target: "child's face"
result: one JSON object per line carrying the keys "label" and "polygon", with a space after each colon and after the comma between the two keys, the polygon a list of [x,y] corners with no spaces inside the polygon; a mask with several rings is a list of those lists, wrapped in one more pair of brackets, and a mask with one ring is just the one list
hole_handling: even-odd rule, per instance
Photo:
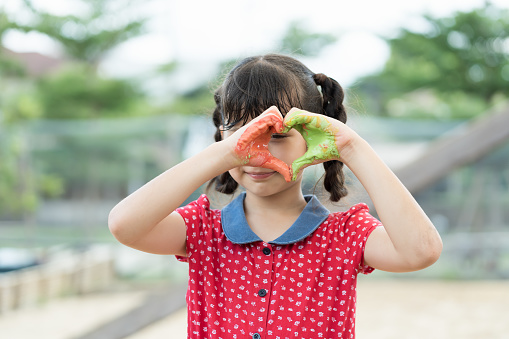
{"label": "child's face", "polygon": [[[290,186],[297,182],[286,182],[281,174],[273,170],[259,167],[244,166],[240,166],[229,171],[232,177],[242,186],[247,190],[260,195],[271,195]],[[292,163],[306,152],[307,148],[305,140],[297,130],[293,129],[285,134],[273,134],[268,146],[269,150],[273,156],[283,161],[291,168]],[[229,130],[224,132],[223,137],[227,138],[242,126],[238,125]],[[302,173],[296,181],[300,183]]]}

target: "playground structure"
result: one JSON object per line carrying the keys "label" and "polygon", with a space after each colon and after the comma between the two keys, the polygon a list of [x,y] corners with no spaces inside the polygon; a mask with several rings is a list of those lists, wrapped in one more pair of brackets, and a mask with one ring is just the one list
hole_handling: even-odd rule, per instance
{"label": "playground structure", "polygon": [[111,285],[115,275],[112,256],[110,252],[100,247],[93,247],[83,252],[68,251],[59,254],[58,258],[51,259],[44,263],[30,267],[0,274],[0,315],[19,309],[37,306],[39,304],[52,299],[68,295],[83,294],[100,291]]}

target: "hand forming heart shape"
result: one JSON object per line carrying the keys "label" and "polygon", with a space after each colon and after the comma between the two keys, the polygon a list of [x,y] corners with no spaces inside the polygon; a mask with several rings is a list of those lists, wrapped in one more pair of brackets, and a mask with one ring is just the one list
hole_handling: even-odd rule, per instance
{"label": "hand forming heart shape", "polygon": [[340,132],[326,116],[312,113],[293,108],[285,117],[284,122],[285,126],[284,133],[293,128],[297,130],[302,135],[306,142],[307,146],[307,150],[305,154],[297,159],[292,164],[292,180],[296,180],[298,174],[300,170],[306,167],[326,161],[331,160],[339,160],[340,156],[336,141],[336,135]]}
{"label": "hand forming heart shape", "polygon": [[284,162],[271,154],[268,147],[271,137],[273,133],[281,133],[283,129],[283,120],[281,114],[276,110],[266,112],[266,115],[257,120],[245,130],[237,142],[235,151],[245,166],[248,164],[255,167],[262,167],[274,170],[282,174],[286,181],[291,181],[291,175],[289,166]]}
{"label": "hand forming heart shape", "polygon": [[[338,131],[328,119],[324,116],[307,112],[297,109],[292,109],[283,119],[277,108],[274,107],[265,112],[266,115],[257,120],[243,132],[237,143],[235,150],[244,165],[249,165],[257,167],[262,167],[274,170],[282,174],[287,182],[296,180],[300,170],[308,166],[330,160],[339,159],[339,152],[336,145],[335,136]],[[307,144],[307,150],[305,154],[293,162],[291,168],[285,163],[271,154],[268,148],[269,142],[273,133],[286,133],[294,127],[303,137]]]}

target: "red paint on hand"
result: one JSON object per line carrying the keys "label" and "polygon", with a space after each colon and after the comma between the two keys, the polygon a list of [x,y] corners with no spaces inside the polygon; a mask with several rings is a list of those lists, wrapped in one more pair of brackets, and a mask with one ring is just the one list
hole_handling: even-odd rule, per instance
{"label": "red paint on hand", "polygon": [[281,133],[283,129],[283,121],[281,116],[275,113],[269,111],[265,116],[253,122],[243,133],[237,142],[235,149],[236,153],[242,161],[243,165],[247,165],[255,167],[261,167],[274,170],[282,174],[286,181],[291,181],[291,175],[289,166],[281,160],[274,157],[269,151],[268,146],[273,133]]}

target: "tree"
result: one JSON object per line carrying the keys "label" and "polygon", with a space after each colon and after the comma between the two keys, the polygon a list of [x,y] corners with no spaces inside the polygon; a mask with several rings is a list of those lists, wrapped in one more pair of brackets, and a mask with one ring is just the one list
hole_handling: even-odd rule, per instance
{"label": "tree", "polygon": [[[143,94],[134,84],[125,80],[103,78],[97,72],[96,67],[104,55],[119,44],[142,33],[145,20],[134,18],[126,13],[133,0],[78,0],[84,6],[78,15],[65,15],[61,16],[48,13],[34,5],[32,0],[22,0],[26,12],[22,23],[20,17],[10,17],[6,14],[0,14],[0,40],[3,33],[11,29],[21,30],[25,32],[36,31],[46,35],[60,43],[68,58],[73,60],[53,74],[45,74],[36,79],[26,79],[26,85],[17,93],[4,97],[0,105],[4,112],[4,119],[7,123],[36,118],[65,119],[110,117],[142,115],[152,112],[147,103],[143,104]],[[21,72],[14,59],[2,58],[0,53],[0,74]]]}
{"label": "tree", "polygon": [[19,77],[25,74],[23,67],[19,63],[5,55],[4,51],[2,48],[2,42],[3,36],[6,32],[14,27],[14,24],[11,22],[6,14],[0,11],[0,77],[12,77],[10,76]]}
{"label": "tree", "polygon": [[[26,32],[35,31],[45,34],[60,43],[70,62],[56,72],[33,78],[24,72],[22,65],[0,49],[0,199],[0,218],[27,218],[34,212],[41,197],[54,197],[72,190],[74,172],[61,170],[68,162],[75,166],[81,161],[68,161],[84,149],[93,154],[98,150],[110,149],[108,142],[101,140],[91,146],[88,139],[86,146],[69,143],[62,146],[66,153],[61,150],[42,155],[31,148],[29,120],[40,119],[86,119],[140,115],[145,115],[153,112],[142,93],[130,81],[104,78],[98,74],[96,67],[106,53],[119,44],[142,33],[144,21],[119,14],[121,7],[127,5],[125,0],[82,0],[89,8],[78,15],[57,16],[43,11],[33,6],[31,0],[23,0],[30,19],[23,22],[0,11],[0,48],[3,34],[13,29]],[[110,153],[121,157],[127,150],[118,146]],[[91,167],[96,164],[84,162]],[[101,168],[101,176],[105,170]]]}
{"label": "tree", "polygon": [[[336,37],[330,34],[310,32],[299,22],[291,23],[278,44],[278,48],[281,52],[296,55],[308,57],[314,57],[318,56],[324,47],[336,41]],[[237,59],[225,60],[219,65],[217,74],[212,81],[213,86],[209,86],[208,83],[204,83],[191,90],[176,97],[170,105],[171,111],[183,114],[199,114],[208,111],[212,111],[215,106],[211,87],[217,87],[220,83],[222,78],[225,74],[225,70],[231,69],[238,61]],[[174,66],[169,70],[174,71]]]}
{"label": "tree", "polygon": [[[436,102],[434,108],[441,112],[442,117],[469,117],[480,113],[500,97],[504,98],[509,91],[509,11],[500,9],[486,2],[484,7],[468,12],[457,12],[452,17],[436,18],[429,15],[423,16],[428,28],[425,32],[418,32],[402,29],[396,38],[386,39],[391,49],[391,55],[384,68],[380,73],[362,79],[361,89],[372,97],[377,97],[381,99],[382,114],[393,115],[394,108],[401,115],[411,115],[426,116],[425,111],[418,111],[423,101],[433,106],[432,101]],[[436,112],[430,112],[429,116],[441,116]],[[406,113],[404,105],[409,106]]]}
{"label": "tree", "polygon": [[315,57],[319,55],[322,49],[328,45],[335,42],[337,39],[334,35],[323,33],[311,33],[299,22],[296,21],[291,23],[281,41],[281,48],[282,52],[305,56]]}
{"label": "tree", "polygon": [[88,9],[81,12],[81,15],[72,15],[58,16],[43,11],[35,7],[30,0],[22,0],[26,8],[31,12],[32,20],[27,24],[14,22],[13,28],[26,32],[36,31],[46,35],[60,43],[66,54],[73,59],[83,61],[95,66],[102,58],[107,53],[113,48],[126,41],[141,34],[144,29],[145,19],[133,19],[126,15],[121,15],[122,10],[130,4],[125,1],[113,0],[82,0]]}

